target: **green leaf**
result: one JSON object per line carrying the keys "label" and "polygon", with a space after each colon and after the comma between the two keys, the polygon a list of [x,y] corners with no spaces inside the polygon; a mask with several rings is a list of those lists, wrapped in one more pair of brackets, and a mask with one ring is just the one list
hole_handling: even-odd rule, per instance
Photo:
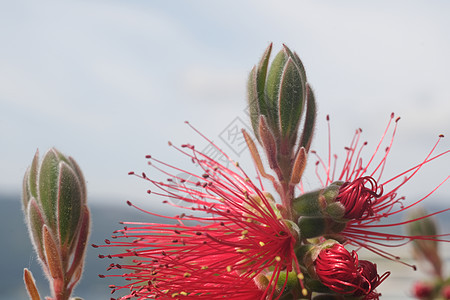
{"label": "green leaf", "polygon": [[269,60],[272,48],[272,44],[270,44],[264,53],[258,65],[254,67],[249,75],[247,86],[250,117],[254,133],[259,141],[260,139],[258,132],[259,124],[259,116],[262,115],[267,116],[267,106],[264,93],[265,89],[266,79]]}
{"label": "green leaf", "polygon": [[303,81],[306,82],[307,82],[306,72],[304,66],[299,57],[297,54],[298,53],[293,52],[285,45],[283,45],[283,46],[285,50],[288,54],[294,61],[299,70],[300,73]]}
{"label": "green leaf", "polygon": [[256,89],[258,98],[258,102],[259,110],[260,114],[267,116],[267,106],[266,101],[264,96],[266,81],[267,73],[272,47],[272,42],[265,51],[260,61],[256,70]]}
{"label": "green leaf", "polygon": [[250,73],[249,76],[247,84],[247,97],[248,101],[250,118],[253,130],[253,131],[258,139],[259,140],[258,130],[259,126],[259,116],[260,112],[258,94],[257,90],[256,75],[256,67],[254,67]]}
{"label": "green leaf", "polygon": [[57,153],[51,148],[46,154],[43,159],[40,170],[39,175],[39,196],[38,201],[40,201],[44,214],[46,220],[48,225],[53,228],[55,227],[56,209],[57,202],[58,184],[58,166],[59,162],[57,157]]}
{"label": "green leaf", "polygon": [[83,194],[81,186],[76,173],[74,171],[66,162],[62,161],[59,166],[58,190],[57,215],[59,232],[61,245],[70,245],[76,234],[79,224],[81,213],[81,209],[83,205]]}
{"label": "green leaf", "polygon": [[69,156],[68,158],[71,166],[72,168],[75,172],[80,183],[81,187],[82,196],[83,204],[86,204],[87,202],[87,196],[86,185],[84,177],[82,172],[81,169],[77,163],[73,158]]}
{"label": "green leaf", "polygon": [[73,278],[74,273],[78,270],[82,272],[85,253],[90,232],[90,213],[88,207],[84,205],[83,209],[82,218],[80,221],[80,225],[76,240],[73,249],[74,252],[73,257],[72,264],[69,270],[68,276]]}
{"label": "green leaf", "polygon": [[287,60],[288,58],[285,52],[281,50],[274,59],[270,67],[267,77],[265,89],[265,98],[267,106],[267,119],[269,127],[273,129],[275,135],[279,136],[278,105],[278,100],[282,74]]}
{"label": "green leaf", "polygon": [[44,218],[36,201],[35,198],[31,198],[28,204],[27,209],[27,217],[26,219],[28,228],[30,232],[31,239],[37,253],[40,259],[44,262],[45,260],[43,245],[42,238],[42,230],[44,223]]}
{"label": "green leaf", "polygon": [[284,137],[296,136],[304,104],[305,92],[305,86],[297,67],[292,58],[289,58],[286,63],[282,73],[281,82],[279,93],[279,103],[280,127],[283,138]]}
{"label": "green leaf", "polygon": [[34,157],[28,174],[29,178],[29,190],[32,197],[38,198],[38,185],[37,187],[38,182],[37,178],[38,178],[39,155],[39,151],[37,150]]}
{"label": "green leaf", "polygon": [[27,213],[27,209],[29,201],[30,201],[31,197],[29,186],[29,176],[30,168],[28,168],[25,173],[23,181],[22,190],[22,207],[25,214]]}
{"label": "green leaf", "polygon": [[310,148],[315,127],[316,115],[316,104],[314,94],[309,84],[306,84],[306,92],[307,96],[306,103],[306,112],[304,124],[302,134],[300,140],[300,147],[304,147],[308,153]]}

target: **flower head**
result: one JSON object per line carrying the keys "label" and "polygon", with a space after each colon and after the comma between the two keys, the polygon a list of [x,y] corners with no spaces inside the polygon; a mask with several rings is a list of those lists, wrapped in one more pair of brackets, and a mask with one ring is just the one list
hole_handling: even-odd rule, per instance
{"label": "flower head", "polygon": [[421,299],[430,299],[432,296],[433,292],[433,288],[432,284],[425,282],[418,281],[420,282],[416,282],[413,287],[413,293],[416,298]]}
{"label": "flower head", "polygon": [[[187,156],[202,169],[202,174],[188,173],[192,176],[187,180],[178,175],[171,174],[181,170],[149,156],[150,165],[171,177],[168,182],[160,182],[149,178],[145,173],[138,176],[149,181],[157,188],[149,193],[169,198],[164,202],[179,208],[186,209],[185,213],[174,217],[160,216],[166,219],[166,223],[140,223],[126,222],[124,229],[118,230],[112,241],[108,240],[103,247],[123,247],[127,249],[124,253],[101,256],[112,258],[124,258],[124,264],[113,263],[109,269],[125,269],[125,273],[117,276],[123,277],[131,283],[118,287],[114,286],[113,291],[128,287],[132,292],[121,299],[133,297],[166,299],[181,298],[215,299],[232,297],[236,299],[252,299],[277,298],[287,283],[287,275],[292,272],[301,274],[294,251],[294,246],[298,238],[294,223],[282,219],[271,195],[258,188],[237,165],[237,170],[233,171],[202,153],[189,144],[176,149]],[[282,289],[276,287],[279,281],[284,283]],[[174,199],[182,204],[174,204]]]}
{"label": "flower head", "polygon": [[446,300],[450,299],[450,285],[445,285],[442,289],[442,295]]}
{"label": "flower head", "polygon": [[[369,176],[365,176],[358,178],[351,182],[344,182],[340,188],[339,193],[336,199],[336,202],[340,202],[345,208],[344,218],[351,219],[361,220],[374,215],[374,212],[372,206],[374,200],[382,196],[382,187],[377,184],[376,180]],[[369,183],[370,187],[365,186]]]}
{"label": "flower head", "polygon": [[[31,165],[26,172],[24,177],[22,198],[23,202],[23,209],[30,237],[43,269],[50,283],[55,299],[68,298],[79,281],[83,272],[85,252],[90,229],[90,214],[87,204],[87,195],[85,181],[80,168],[72,157],[64,155],[54,148],[50,148],[46,153],[39,164],[39,154],[37,150]],[[34,284],[29,280],[25,280],[28,291],[35,289],[29,289]],[[24,278],[32,278],[31,273],[26,269]]]}
{"label": "flower head", "polygon": [[[406,235],[387,233],[380,231],[385,228],[398,226],[423,219],[435,214],[442,213],[450,209],[444,210],[399,223],[379,223],[379,222],[413,207],[427,198],[450,178],[450,175],[446,178],[432,191],[422,198],[412,203],[405,204],[405,198],[398,196],[399,189],[406,185],[423,166],[450,152],[450,150],[437,154],[433,154],[442,137],[442,134],[425,159],[413,167],[387,180],[382,179],[383,173],[387,159],[392,147],[397,127],[398,118],[393,122],[395,114],[392,114],[388,125],[374,153],[369,159],[367,163],[363,162],[362,153],[368,142],[360,144],[361,130],[357,130],[350,146],[346,147],[346,154],[341,171],[337,171],[337,155],[332,162],[330,153],[327,163],[314,151],[318,159],[316,165],[316,174],[325,188],[322,192],[325,199],[321,208],[325,215],[330,217],[327,227],[332,228],[337,226],[338,230],[328,230],[332,237],[360,247],[364,247],[385,257],[395,260],[399,259],[380,249],[377,245],[385,245],[397,241],[399,245],[417,239],[441,241],[448,241],[449,234],[437,235]],[[375,159],[392,123],[394,123],[393,133],[388,146],[379,162]],[[343,216],[330,215],[329,211],[335,211],[335,207],[330,206],[331,203],[337,203],[345,208]],[[334,187],[332,194],[324,194],[328,187]]]}
{"label": "flower head", "polygon": [[351,295],[357,297],[364,296],[364,299],[378,299],[379,294],[375,292],[376,287],[391,273],[387,272],[380,276],[377,272],[376,265],[366,260],[358,260],[358,256],[355,251],[349,252],[340,243],[335,243],[331,246],[327,246],[320,251],[314,262],[315,271],[321,282],[333,291],[345,295]]}

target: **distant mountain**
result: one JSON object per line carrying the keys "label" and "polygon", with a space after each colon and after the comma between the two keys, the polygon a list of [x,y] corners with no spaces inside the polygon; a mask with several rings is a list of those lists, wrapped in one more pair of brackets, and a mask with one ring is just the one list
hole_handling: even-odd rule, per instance
{"label": "distant mountain", "polygon": [[[24,267],[32,271],[42,297],[50,295],[48,283],[41,270],[28,235],[21,207],[20,196],[0,196],[0,218],[1,222],[0,231],[0,237],[2,242],[0,260],[0,265],[2,269],[0,273],[0,286],[1,294],[0,299],[28,299],[22,279]],[[152,222],[152,217],[126,205],[123,200],[121,207],[119,203],[112,205],[90,205],[92,217],[92,229],[89,243],[102,244],[105,238],[109,238],[114,230],[122,228],[118,221],[130,220]],[[74,296],[78,296],[87,300],[92,299],[110,299],[108,285],[114,283],[111,278],[105,279],[98,278],[98,274],[106,274],[106,268],[111,262],[105,259],[99,259],[97,255],[111,249],[96,249],[88,246],[84,274],[80,283],[75,290]],[[116,279],[117,283],[123,282]]]}

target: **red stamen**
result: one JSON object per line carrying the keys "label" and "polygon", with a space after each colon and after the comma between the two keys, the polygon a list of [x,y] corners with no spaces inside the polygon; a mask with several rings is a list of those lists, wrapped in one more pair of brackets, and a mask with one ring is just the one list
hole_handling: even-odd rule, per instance
{"label": "red stamen", "polygon": [[[160,182],[143,175],[135,175],[152,183],[157,189],[152,191],[152,196],[161,196],[168,199],[167,204],[175,207],[189,210],[193,214],[170,217],[150,212],[130,204],[143,212],[177,222],[172,225],[155,223],[133,222],[122,222],[129,226],[115,233],[121,233],[108,244],[99,247],[125,247],[125,252],[108,256],[116,258],[123,257],[133,258],[131,263],[111,265],[110,269],[128,270],[125,274],[107,276],[112,277],[125,277],[130,283],[115,287],[113,291],[130,289],[129,294],[121,299],[127,299],[133,297],[166,299],[194,297],[200,299],[264,299],[267,295],[272,299],[277,299],[282,296],[278,289],[273,288],[280,278],[281,271],[301,273],[295,254],[294,247],[297,237],[283,221],[273,202],[254,184],[237,164],[235,172],[188,145],[184,145],[191,153],[171,145],[178,151],[189,158],[202,169],[202,174],[188,172],[149,156],[152,168],[169,177],[168,181]],[[269,284],[262,289],[254,281],[259,274],[269,274]],[[189,174],[187,179],[175,174]]]}

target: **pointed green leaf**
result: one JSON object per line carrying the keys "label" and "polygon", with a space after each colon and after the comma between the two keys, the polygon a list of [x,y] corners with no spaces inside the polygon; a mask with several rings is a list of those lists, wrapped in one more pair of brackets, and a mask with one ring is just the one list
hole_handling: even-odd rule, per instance
{"label": "pointed green leaf", "polygon": [[258,139],[259,140],[258,130],[259,122],[259,116],[260,112],[258,94],[257,90],[256,77],[256,67],[254,67],[250,73],[249,76],[247,84],[247,97],[248,101],[250,118],[253,130],[253,131]]}
{"label": "pointed green leaf", "polygon": [[272,48],[272,42],[267,48],[264,53],[260,61],[256,70],[256,89],[258,98],[258,102],[259,110],[260,114],[267,116],[267,106],[266,101],[264,96],[267,74],[268,66]]}
{"label": "pointed green leaf", "polygon": [[38,177],[39,157],[39,152],[37,149],[36,152],[32,162],[28,176],[29,176],[29,181],[28,183],[31,196],[38,198]]}
{"label": "pointed green leaf", "polygon": [[29,187],[29,176],[30,168],[28,168],[25,173],[23,180],[22,191],[22,207],[25,214],[26,215],[27,214],[27,210],[28,204],[31,198],[31,195]]}
{"label": "pointed green leaf", "polygon": [[304,104],[305,92],[305,87],[300,74],[292,58],[289,58],[286,63],[282,73],[281,82],[279,93],[279,107],[280,127],[283,138],[284,137],[296,136]]}
{"label": "pointed green leaf", "polygon": [[267,118],[268,124],[270,128],[275,131],[274,134],[279,135],[278,116],[278,99],[281,81],[283,71],[288,57],[282,49],[277,55],[274,59],[270,67],[267,77],[265,89],[265,93],[268,113],[267,114]]}
{"label": "pointed green leaf", "polygon": [[43,159],[40,170],[39,175],[39,189],[40,197],[38,198],[42,207],[44,214],[44,216],[48,223],[47,224],[53,228],[55,227],[56,209],[57,202],[58,184],[58,166],[59,162],[57,157],[57,153],[51,148],[46,154]]}
{"label": "pointed green leaf", "polygon": [[31,198],[28,204],[27,209],[27,218],[26,218],[28,229],[30,233],[31,240],[38,255],[41,260],[45,263],[45,259],[42,238],[42,229],[44,225],[44,218],[40,210],[39,206],[34,198]]}
{"label": "pointed green leaf", "polygon": [[293,52],[285,45],[283,45],[284,48],[287,53],[288,53],[289,57],[293,58],[294,61],[299,70],[300,73],[303,81],[306,82],[307,82],[306,72],[304,66],[299,57],[297,54],[298,53]]}
{"label": "pointed green leaf", "polygon": [[260,139],[258,133],[259,123],[259,115],[267,116],[267,106],[264,93],[265,89],[266,79],[269,60],[272,48],[272,44],[270,44],[265,51],[258,65],[253,68],[249,76],[247,85],[248,97],[248,101],[251,121],[254,133],[258,140]]}
{"label": "pointed green leaf", "polygon": [[57,214],[60,243],[63,245],[69,246],[76,234],[78,227],[81,213],[81,209],[83,205],[83,196],[81,186],[76,174],[72,168],[65,162],[61,161],[59,166],[58,191]]}
{"label": "pointed green leaf", "polygon": [[300,140],[300,147],[304,147],[308,153],[312,140],[315,127],[316,115],[316,106],[314,94],[309,84],[306,84],[307,93],[306,108],[306,112],[304,124],[302,134]]}
{"label": "pointed green leaf", "polygon": [[69,278],[73,276],[78,271],[82,272],[85,254],[89,236],[90,232],[90,212],[87,206],[84,206],[82,210],[83,210],[82,216],[78,233],[77,238],[74,245],[74,253],[73,257],[72,264],[69,269],[68,274]]}
{"label": "pointed green leaf", "polygon": [[55,148],[50,149],[55,153],[59,161],[63,161],[68,164],[71,165],[70,159],[64,155]]}
{"label": "pointed green leaf", "polygon": [[86,204],[87,200],[87,195],[86,184],[83,173],[82,173],[81,169],[77,163],[73,158],[69,156],[68,158],[71,166],[73,170],[74,170],[76,174],[78,179],[81,186],[82,198],[82,203],[85,204]]}

